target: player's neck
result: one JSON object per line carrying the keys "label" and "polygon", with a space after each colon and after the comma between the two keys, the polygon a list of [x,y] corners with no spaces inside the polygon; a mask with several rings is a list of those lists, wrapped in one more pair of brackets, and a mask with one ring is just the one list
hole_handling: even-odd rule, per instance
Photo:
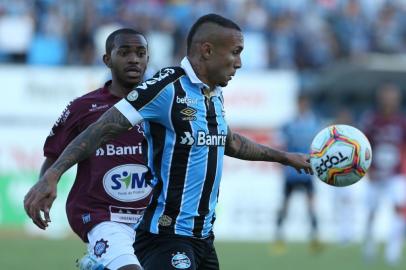
{"label": "player's neck", "polygon": [[116,81],[114,80],[111,81],[113,82],[109,85],[108,89],[110,93],[111,94],[118,97],[122,98],[126,96],[135,86],[135,85],[130,87],[122,85]]}
{"label": "player's neck", "polygon": [[215,85],[211,84],[209,81],[207,71],[203,64],[200,60],[195,58],[189,57],[189,60],[194,71],[197,77],[204,83],[210,87],[210,91],[211,91],[215,89]]}

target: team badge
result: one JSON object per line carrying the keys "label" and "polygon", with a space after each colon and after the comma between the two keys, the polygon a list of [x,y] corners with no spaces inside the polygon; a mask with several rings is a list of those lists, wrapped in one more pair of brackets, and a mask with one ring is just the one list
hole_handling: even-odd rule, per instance
{"label": "team badge", "polygon": [[159,225],[164,226],[170,226],[172,222],[172,218],[166,215],[162,215],[159,219],[158,221]]}
{"label": "team badge", "polygon": [[94,247],[94,255],[97,257],[101,257],[106,251],[109,246],[107,243],[109,242],[104,240],[103,241],[103,237],[101,240],[96,241],[96,243]]}
{"label": "team badge", "polygon": [[137,90],[134,90],[130,92],[127,96],[128,101],[134,101],[138,98],[138,94]]}
{"label": "team badge", "polygon": [[174,268],[179,269],[186,269],[190,267],[191,266],[191,262],[187,255],[183,252],[177,252],[177,254],[172,254],[172,256],[171,263]]}

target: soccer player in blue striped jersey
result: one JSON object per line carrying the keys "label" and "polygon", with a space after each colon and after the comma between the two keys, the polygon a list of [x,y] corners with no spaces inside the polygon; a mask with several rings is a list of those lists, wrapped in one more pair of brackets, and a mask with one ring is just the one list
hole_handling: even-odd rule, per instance
{"label": "soccer player in blue striped jersey", "polygon": [[240,55],[243,49],[243,36],[238,25],[230,20],[215,14],[208,14],[198,19],[191,29],[187,39],[187,55],[178,67],[163,68],[152,78],[139,85],[123,99],[68,145],[63,153],[37,184],[37,193],[38,211],[43,210],[49,200],[45,200],[62,173],[79,161],[92,153],[103,143],[143,121],[148,145],[148,164],[155,175],[153,197],[138,229],[134,247],[143,267],[147,270],[168,269],[219,269],[219,264],[213,243],[214,237],[212,229],[214,221],[224,155],[246,160],[278,162],[296,168],[299,172],[312,173],[307,155],[280,151],[255,143],[240,135],[232,132],[228,126],[224,114],[222,90],[242,65]]}

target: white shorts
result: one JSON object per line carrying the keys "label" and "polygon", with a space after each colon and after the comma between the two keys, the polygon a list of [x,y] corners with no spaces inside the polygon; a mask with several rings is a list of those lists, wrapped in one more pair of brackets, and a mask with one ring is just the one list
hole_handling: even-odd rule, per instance
{"label": "white shorts", "polygon": [[387,179],[379,181],[368,181],[367,190],[367,203],[370,209],[375,210],[378,206],[381,200],[385,197],[388,199],[390,204],[395,205],[404,205],[406,202],[406,182],[405,175],[396,175]]}
{"label": "white shorts", "polygon": [[133,264],[140,265],[139,261],[134,253],[133,244],[135,240],[135,230],[129,225],[122,223],[107,221],[95,226],[88,234],[88,241],[89,239],[88,250],[89,254],[93,255],[100,263],[111,270],[115,270],[123,266]]}

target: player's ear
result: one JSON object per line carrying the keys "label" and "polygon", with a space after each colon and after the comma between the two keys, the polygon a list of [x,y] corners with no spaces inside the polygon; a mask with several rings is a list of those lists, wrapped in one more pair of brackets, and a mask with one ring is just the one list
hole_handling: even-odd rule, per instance
{"label": "player's ear", "polygon": [[108,54],[104,54],[103,57],[103,61],[108,68],[111,68],[112,67],[111,60],[111,56]]}
{"label": "player's ear", "polygon": [[212,53],[212,44],[208,42],[203,42],[205,43],[202,43],[200,47],[201,51],[201,54],[203,58],[207,60],[208,59],[211,57]]}

